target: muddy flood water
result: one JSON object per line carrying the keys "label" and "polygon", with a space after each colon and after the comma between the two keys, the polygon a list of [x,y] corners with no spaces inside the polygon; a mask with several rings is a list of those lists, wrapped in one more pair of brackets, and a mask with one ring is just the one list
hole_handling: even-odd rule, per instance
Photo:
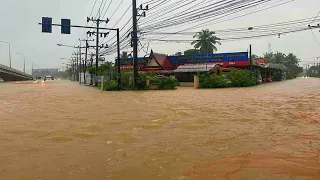
{"label": "muddy flood water", "polygon": [[104,92],[67,81],[58,81],[34,84],[30,83],[0,83],[0,180],[221,180],[245,180],[249,179],[260,180],[305,180],[320,180],[320,79],[308,78],[268,84],[250,88],[202,90],[184,87],[173,91]]}

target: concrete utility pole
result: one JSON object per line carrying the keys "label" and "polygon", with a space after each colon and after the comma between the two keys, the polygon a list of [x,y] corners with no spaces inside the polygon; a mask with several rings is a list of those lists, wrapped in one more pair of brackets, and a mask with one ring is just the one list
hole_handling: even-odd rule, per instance
{"label": "concrete utility pole", "polygon": [[99,17],[97,19],[89,18],[88,16],[87,21],[88,22],[92,21],[96,23],[96,32],[88,32],[88,33],[91,37],[91,34],[95,34],[96,36],[96,56],[95,73],[95,86],[98,86],[98,79],[97,77],[98,73],[98,69],[99,53],[99,36],[103,34],[104,34],[105,38],[106,37],[108,33],[102,33],[98,32],[100,31],[100,23],[105,22],[107,24],[109,21],[109,19],[105,20],[101,20],[100,17],[100,8],[99,11]]}
{"label": "concrete utility pole", "polygon": [[138,73],[138,47],[137,22],[137,18],[138,16],[145,17],[146,15],[145,11],[149,9],[147,4],[146,8],[143,8],[142,4],[141,6],[140,4],[139,10],[141,10],[143,11],[141,15],[138,14],[137,5],[137,0],[132,0],[132,19],[133,25],[132,38],[133,54],[134,78],[134,88],[139,88],[137,87]]}
{"label": "concrete utility pole", "polygon": [[118,27],[117,32],[117,56],[118,58],[117,65],[118,81],[118,88],[120,91],[121,78],[120,65],[121,67],[120,58],[120,31]]}
{"label": "concrete utility pole", "polygon": [[80,40],[79,51],[79,62],[80,66],[79,67],[79,71],[77,72],[79,79],[78,77],[79,81],[79,84],[81,84],[81,63],[82,65],[81,60],[81,42]]}
{"label": "concrete utility pole", "polygon": [[87,60],[89,59],[87,58],[88,52],[88,48],[90,47],[88,43],[89,41],[93,41],[95,40],[82,39],[84,40],[79,39],[79,41],[84,41],[86,43],[85,48],[85,58],[83,62],[84,62],[83,65],[84,80],[84,85],[86,82],[86,75],[85,77],[86,72]]}
{"label": "concrete utility pole", "polygon": [[132,36],[133,54],[133,62],[134,74],[134,78],[133,87],[136,88],[137,88],[138,69],[138,45],[137,28],[137,13],[136,0],[132,0],[132,10],[133,16],[132,14],[133,29]]}

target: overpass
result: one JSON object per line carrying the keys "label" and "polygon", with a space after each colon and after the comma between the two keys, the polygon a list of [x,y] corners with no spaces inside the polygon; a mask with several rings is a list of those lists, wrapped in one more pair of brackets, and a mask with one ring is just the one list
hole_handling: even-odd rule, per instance
{"label": "overpass", "polygon": [[31,80],[33,79],[32,75],[27,74],[23,72],[9,67],[4,65],[0,64],[0,78],[1,78],[5,81],[22,81]]}

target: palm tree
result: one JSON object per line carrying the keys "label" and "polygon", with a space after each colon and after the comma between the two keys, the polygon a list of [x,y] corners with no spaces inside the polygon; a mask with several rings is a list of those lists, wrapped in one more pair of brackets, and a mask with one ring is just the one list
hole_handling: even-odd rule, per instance
{"label": "palm tree", "polygon": [[190,44],[195,46],[194,47],[194,48],[198,49],[200,48],[200,52],[203,53],[212,53],[215,51],[217,51],[217,47],[215,46],[216,44],[221,45],[220,41],[219,43],[220,38],[219,38],[214,35],[216,33],[213,31],[208,30],[210,29],[206,29],[199,32],[192,38],[196,38],[198,39],[194,41]]}

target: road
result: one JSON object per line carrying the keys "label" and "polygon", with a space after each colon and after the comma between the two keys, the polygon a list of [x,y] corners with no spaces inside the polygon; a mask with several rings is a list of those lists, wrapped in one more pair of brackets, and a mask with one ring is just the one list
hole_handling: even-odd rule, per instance
{"label": "road", "polygon": [[308,79],[299,79],[247,88],[204,90],[198,90],[186,87],[171,91],[102,92],[93,88],[84,87],[72,82],[62,81],[39,83],[4,83],[0,85],[0,179],[7,180],[92,180],[139,180],[144,179],[165,180],[260,179],[282,180],[287,179],[320,179],[320,79]]}

